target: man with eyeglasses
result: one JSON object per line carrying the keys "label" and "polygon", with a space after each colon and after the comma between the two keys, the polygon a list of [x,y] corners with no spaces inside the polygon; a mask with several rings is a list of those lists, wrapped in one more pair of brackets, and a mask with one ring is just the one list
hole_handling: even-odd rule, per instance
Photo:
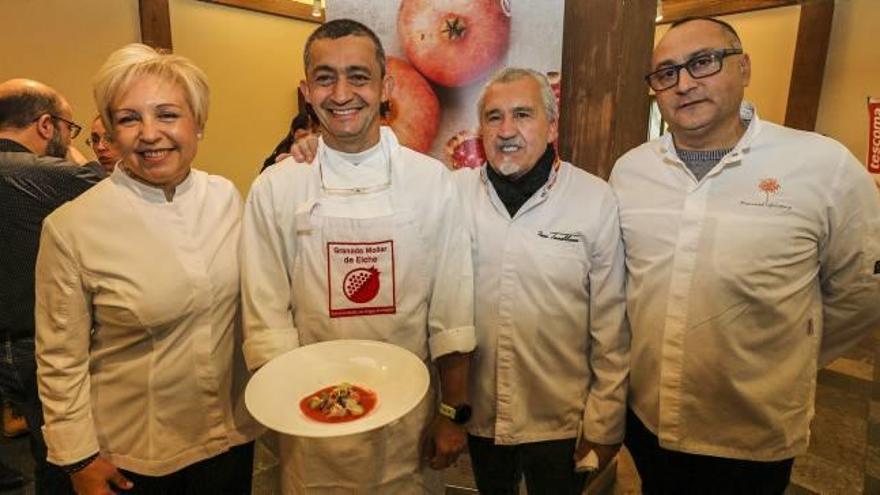
{"label": "man with eyeglasses", "polygon": [[689,18],[673,24],[654,49],[651,72],[646,77],[671,132],[627,153],[616,164],[609,180],[618,197],[627,268],[627,311],[632,333],[630,388],[626,441],[641,476],[644,493],[783,493],[789,481],[793,457],[807,451],[817,369],[845,351],[880,323],[880,199],[865,169],[842,144],[817,134],[794,130],[760,120],[753,107],[742,102],[752,66],[733,27],[713,18]]}
{"label": "man with eyeglasses", "polygon": [[23,79],[13,79],[0,84],[0,282],[0,375],[0,391],[23,412],[29,427],[32,453],[35,463],[36,493],[41,494],[71,493],[69,478],[64,472],[46,463],[46,448],[40,427],[43,423],[42,411],[37,392],[34,346],[34,271],[42,220],[60,205],[78,196],[104,177],[104,172],[96,162],[82,166],[64,157],[77,155],[69,153],[71,140],[80,132],[81,127],[71,120],[72,111],[66,100],[55,90],[39,82]]}
{"label": "man with eyeglasses", "polygon": [[450,173],[440,162],[400,145],[392,129],[380,126],[380,105],[388,100],[394,81],[386,74],[384,53],[379,39],[370,29],[354,20],[339,19],[322,24],[307,40],[304,51],[305,80],[301,87],[321,123],[316,156],[311,164],[296,164],[289,158],[267,169],[255,180],[246,203],[242,226],[242,292],[245,335],[244,355],[251,370],[296,347],[338,339],[379,340],[403,347],[439,370],[439,397],[430,392],[414,409],[398,421],[371,432],[328,439],[280,436],[283,493],[442,493],[434,474],[424,468],[445,469],[467,445],[464,424],[469,416],[467,381],[470,353],[475,347],[471,245]]}

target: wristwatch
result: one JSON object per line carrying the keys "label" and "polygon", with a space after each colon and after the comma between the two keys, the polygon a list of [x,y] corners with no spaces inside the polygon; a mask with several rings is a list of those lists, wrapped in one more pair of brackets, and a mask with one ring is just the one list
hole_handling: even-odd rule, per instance
{"label": "wristwatch", "polygon": [[472,410],[470,405],[465,403],[455,407],[441,402],[439,406],[439,411],[440,415],[447,417],[453,422],[460,425],[464,425],[468,422],[472,414]]}

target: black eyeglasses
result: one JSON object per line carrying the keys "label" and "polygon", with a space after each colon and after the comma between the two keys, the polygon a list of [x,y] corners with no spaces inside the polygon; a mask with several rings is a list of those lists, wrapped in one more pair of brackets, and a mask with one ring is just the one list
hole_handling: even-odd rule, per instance
{"label": "black eyeglasses", "polygon": [[732,48],[711,50],[695,56],[682,64],[666,66],[646,75],[644,79],[655,92],[663,91],[677,85],[679,81],[679,74],[682,69],[686,69],[691,78],[698,79],[709,77],[721,71],[723,67],[723,59],[729,56],[743,53],[742,49]]}
{"label": "black eyeglasses", "polygon": [[74,122],[54,114],[48,114],[52,118],[63,122],[68,125],[69,130],[71,139],[75,139],[80,133],[82,129],[82,127]]}

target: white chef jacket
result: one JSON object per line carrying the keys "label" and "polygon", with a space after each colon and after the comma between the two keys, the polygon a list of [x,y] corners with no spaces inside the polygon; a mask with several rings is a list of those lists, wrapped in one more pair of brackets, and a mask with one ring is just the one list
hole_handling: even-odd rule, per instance
{"label": "white chef jacket", "polygon": [[[308,293],[295,293],[292,289],[297,248],[298,220],[303,221],[303,206],[321,194],[321,168],[316,164],[299,164],[289,158],[269,168],[255,180],[247,200],[242,232],[242,288],[245,330],[244,352],[249,368],[256,369],[271,359],[298,346],[334,338],[362,338],[385,341],[404,347],[423,359],[434,359],[453,352],[470,352],[475,344],[473,321],[473,287],[470,242],[458,201],[458,196],[448,170],[436,160],[399,145],[390,127],[381,127],[383,139],[390,141],[392,152],[390,165],[384,161],[358,165],[325,163],[323,169],[325,186],[336,189],[380,186],[391,173],[391,195],[395,204],[409,220],[419,225],[423,248],[419,253],[395,253],[398,270],[407,270],[410,263],[421,268],[426,282],[421,303],[407,311],[345,320],[359,322],[360,329],[345,335],[316,335],[297,310],[304,302],[312,312],[320,308],[324,318],[329,318],[326,287],[316,287]],[[365,198],[354,196],[341,200],[351,202],[350,215],[358,217],[358,203]],[[320,140],[317,157],[322,156],[324,143]],[[404,291],[413,291],[416,287],[400,287]]]}
{"label": "white chef jacket", "polygon": [[630,406],[665,448],[692,453],[762,461],[782,460],[806,452],[818,369],[878,325],[880,308],[880,198],[864,168],[841,144],[817,134],[798,131],[761,121],[746,104],[744,114],[752,120],[740,142],[699,182],[677,156],[669,134],[626,153],[613,168],[610,182],[618,198],[627,264],[627,312],[632,330]]}
{"label": "white chef jacket", "polygon": [[629,365],[629,336],[625,324],[624,269],[616,202],[610,187],[603,181],[565,162],[553,170],[546,184],[511,217],[486,176],[486,169],[463,169],[453,174],[460,188],[463,201],[473,223],[476,291],[475,314],[478,347],[472,358],[470,391],[473,416],[467,427],[472,435],[494,438],[496,444],[517,444],[577,437],[579,421],[583,420],[584,436],[595,443],[612,444],[623,441],[627,376]]}
{"label": "white chef jacket", "polygon": [[36,350],[40,394],[45,416],[44,431],[50,462],[66,466],[99,451],[118,467],[148,476],[164,476],[253,439],[260,430],[243,408],[243,387],[248,377],[240,350],[238,244],[242,201],[230,181],[195,170],[178,186],[173,201],[167,202],[161,189],[141,184],[118,167],[111,177],[53,213],[44,221],[36,271]]}
{"label": "white chef jacket", "polygon": [[[270,168],[254,182],[246,205],[242,235],[243,273],[242,281],[245,322],[245,356],[252,369],[299,345],[344,338],[380,340],[404,347],[426,361],[454,352],[470,353],[475,345],[473,322],[473,284],[470,239],[463,223],[457,192],[445,167],[435,160],[400,146],[390,128],[381,128],[381,152],[355,166],[325,148],[320,140],[314,164],[295,164],[290,158]],[[435,485],[420,459],[419,445],[436,406],[431,392],[418,407],[395,423],[363,434],[331,439],[307,439],[281,435],[282,489],[287,493],[417,493],[434,491]],[[391,248],[379,256],[380,290],[376,298],[388,304],[372,306],[374,300],[349,303],[335,299],[334,285],[343,279],[339,266],[352,262],[335,256],[338,247],[380,245]],[[330,193],[360,188],[370,191],[351,195]],[[349,307],[336,307],[341,301]]]}

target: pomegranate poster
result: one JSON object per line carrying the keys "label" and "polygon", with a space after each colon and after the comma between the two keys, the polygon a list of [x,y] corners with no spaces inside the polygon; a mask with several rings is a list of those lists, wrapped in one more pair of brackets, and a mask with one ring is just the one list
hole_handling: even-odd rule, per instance
{"label": "pomegranate poster", "polygon": [[482,147],[477,138],[478,119],[476,105],[482,86],[495,70],[507,66],[521,66],[552,74],[556,82],[561,64],[564,0],[334,0],[326,3],[326,19],[349,18],[357,20],[372,28],[383,42],[387,57],[388,72],[395,79],[387,120],[404,145],[433,156],[454,169],[464,166],[479,167],[483,161]]}
{"label": "pomegranate poster", "polygon": [[876,183],[880,188],[880,98],[868,98],[869,125],[868,146],[868,154],[866,162],[868,171],[872,173]]}

